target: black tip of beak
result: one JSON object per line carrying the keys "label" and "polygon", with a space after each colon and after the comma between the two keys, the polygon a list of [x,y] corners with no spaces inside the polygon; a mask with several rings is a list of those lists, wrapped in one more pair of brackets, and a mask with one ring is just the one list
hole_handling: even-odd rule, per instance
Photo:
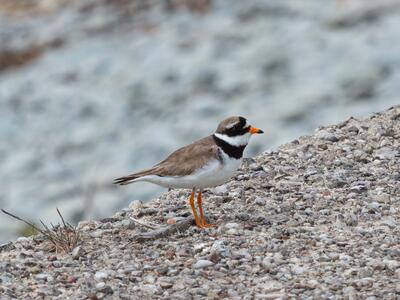
{"label": "black tip of beak", "polygon": [[263,130],[259,129],[257,133],[259,134],[263,134],[265,132]]}

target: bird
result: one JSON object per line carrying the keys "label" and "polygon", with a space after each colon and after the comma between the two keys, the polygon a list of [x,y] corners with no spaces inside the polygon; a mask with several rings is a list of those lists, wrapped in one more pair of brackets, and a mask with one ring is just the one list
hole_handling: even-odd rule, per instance
{"label": "bird", "polygon": [[[191,208],[196,225],[200,228],[207,228],[217,226],[214,224],[207,223],[204,216],[202,205],[202,190],[206,188],[218,186],[226,182],[233,177],[240,166],[243,158],[243,153],[252,135],[264,133],[261,129],[251,126],[245,117],[239,116],[233,116],[227,118],[220,122],[214,133],[176,150],[165,159],[152,167],[132,174],[115,179],[113,184],[124,185],[143,181],[153,183],[171,189],[175,188],[188,189],[192,189],[188,202]],[[198,189],[197,204],[199,212],[199,217],[194,204],[195,193]]]}

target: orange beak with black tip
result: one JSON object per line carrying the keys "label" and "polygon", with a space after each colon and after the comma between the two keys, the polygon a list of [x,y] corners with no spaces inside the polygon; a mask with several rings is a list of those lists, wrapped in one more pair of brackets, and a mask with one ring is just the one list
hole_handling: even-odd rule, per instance
{"label": "orange beak with black tip", "polygon": [[249,132],[252,134],[261,134],[265,132],[263,131],[262,130],[255,127],[250,127]]}

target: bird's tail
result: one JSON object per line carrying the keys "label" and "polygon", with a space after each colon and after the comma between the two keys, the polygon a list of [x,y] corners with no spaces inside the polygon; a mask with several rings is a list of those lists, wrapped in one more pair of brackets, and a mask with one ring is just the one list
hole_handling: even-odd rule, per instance
{"label": "bird's tail", "polygon": [[149,169],[136,173],[132,174],[122,177],[114,179],[113,183],[115,184],[122,185],[126,185],[140,180],[143,176],[155,174],[152,172],[154,171],[153,169]]}

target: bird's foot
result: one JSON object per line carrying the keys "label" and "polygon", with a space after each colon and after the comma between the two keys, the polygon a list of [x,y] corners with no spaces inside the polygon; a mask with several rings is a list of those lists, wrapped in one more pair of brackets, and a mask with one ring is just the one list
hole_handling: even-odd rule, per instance
{"label": "bird's foot", "polygon": [[200,228],[204,228],[202,229],[216,227],[216,225],[214,224],[208,223],[203,219],[204,220],[200,219],[199,219],[197,223],[196,221],[196,226]]}
{"label": "bird's foot", "polygon": [[216,224],[213,224],[204,222],[201,224],[201,228],[209,228],[216,227]]}

